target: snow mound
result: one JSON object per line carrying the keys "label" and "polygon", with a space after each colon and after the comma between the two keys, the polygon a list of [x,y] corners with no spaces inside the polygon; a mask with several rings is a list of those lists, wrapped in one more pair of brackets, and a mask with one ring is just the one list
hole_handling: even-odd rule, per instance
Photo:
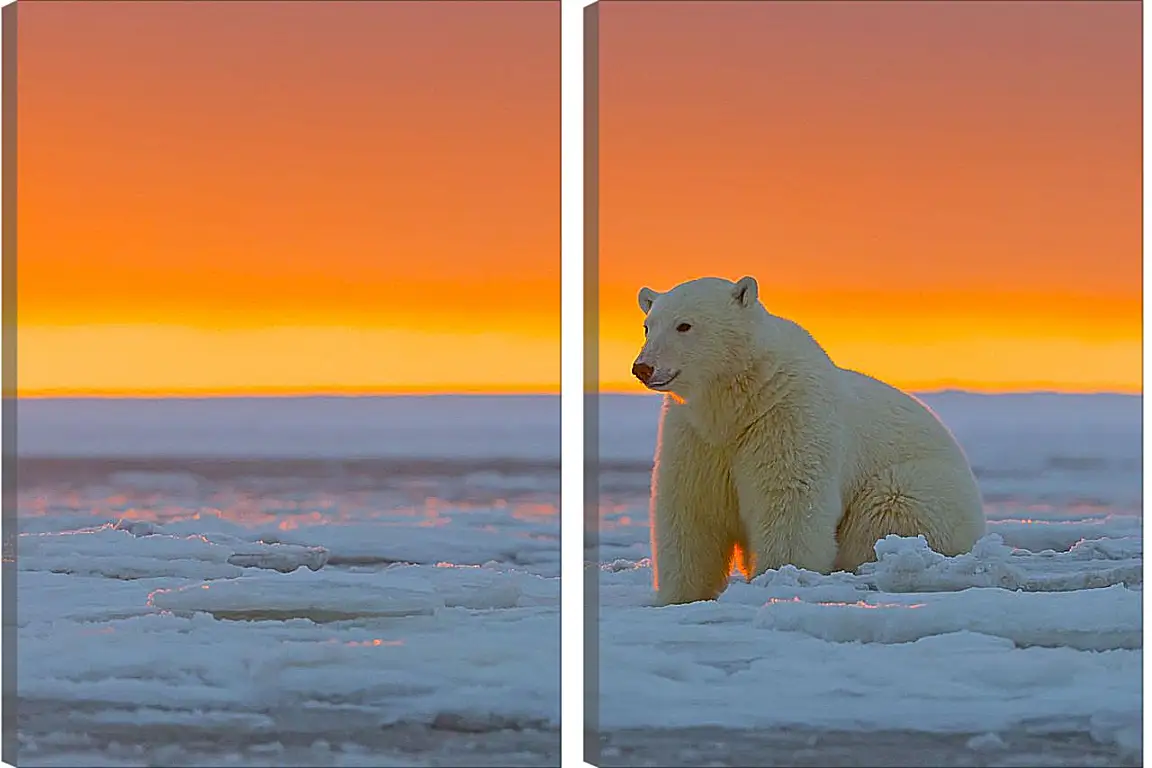
{"label": "snow mound", "polygon": [[290,572],[302,567],[317,571],[327,563],[329,553],[322,547],[266,543],[245,540],[225,534],[174,535],[165,532],[163,526],[145,521],[122,521],[118,523],[60,532],[22,534],[18,537],[17,552],[19,568],[24,571],[47,571],[87,576],[102,576],[115,579],[137,579],[167,577],[210,579],[237,577],[247,568],[268,569]]}
{"label": "snow mound", "polygon": [[1017,592],[998,589],[973,589],[962,592],[938,593],[915,598],[891,596],[861,599],[854,602],[771,598],[758,614],[754,623],[763,628],[798,632],[834,642],[905,643],[933,636],[968,631],[1011,640],[1016,646],[1066,647],[1093,651],[1142,648],[1142,593],[1119,586],[1082,592]]}
{"label": "snow mound", "polygon": [[176,589],[158,589],[149,595],[148,604],[154,608],[184,614],[203,612],[219,618],[283,621],[296,618],[322,622],[429,615],[446,608],[488,610],[557,605],[558,596],[553,581],[532,574],[447,565],[441,566],[398,566],[371,573],[326,572],[315,574],[305,571],[284,575],[255,575],[248,578],[184,586]]}

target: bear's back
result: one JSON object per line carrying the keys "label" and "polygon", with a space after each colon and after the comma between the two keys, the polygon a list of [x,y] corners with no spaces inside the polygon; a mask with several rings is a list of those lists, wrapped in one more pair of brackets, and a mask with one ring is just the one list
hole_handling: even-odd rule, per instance
{"label": "bear's back", "polygon": [[849,405],[844,411],[850,418],[849,428],[860,472],[866,473],[904,462],[928,457],[933,454],[955,458],[960,449],[949,430],[927,406],[913,396],[880,380],[852,370],[838,369]]}

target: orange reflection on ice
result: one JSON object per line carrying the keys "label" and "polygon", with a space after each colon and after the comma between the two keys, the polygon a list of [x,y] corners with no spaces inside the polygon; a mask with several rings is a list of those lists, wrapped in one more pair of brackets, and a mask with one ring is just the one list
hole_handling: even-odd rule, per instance
{"label": "orange reflection on ice", "polygon": [[379,647],[384,646],[391,647],[395,647],[404,645],[404,641],[400,640],[385,640],[377,638],[376,639],[360,641],[347,641],[345,645],[353,647]]}
{"label": "orange reflection on ice", "polygon": [[445,527],[452,523],[451,519],[437,516],[423,520],[416,524],[416,527],[425,528],[430,528]]}
{"label": "orange reflection on ice", "polygon": [[155,595],[172,591],[170,588],[159,588],[152,591],[147,595],[146,604],[149,608],[155,608],[154,601]]}
{"label": "orange reflection on ice", "polygon": [[531,521],[543,518],[548,518],[558,515],[558,510],[554,505],[543,503],[521,503],[516,505],[513,509],[512,518],[520,520]]}
{"label": "orange reflection on ice", "polygon": [[818,601],[809,603],[798,597],[791,598],[769,598],[766,605],[791,603],[804,603],[829,607],[849,607],[869,609],[899,608],[908,609],[915,609],[925,607],[925,603],[906,604],[902,603],[871,603],[861,600],[854,602],[832,601]]}
{"label": "orange reflection on ice", "polygon": [[152,522],[159,522],[159,517],[154,510],[148,509],[128,508],[117,513],[120,518],[131,520],[136,520]]}
{"label": "orange reflection on ice", "polygon": [[634,525],[647,525],[647,521],[635,521],[631,515],[622,515],[615,519],[605,519],[602,517],[599,528],[604,531],[630,527]]}

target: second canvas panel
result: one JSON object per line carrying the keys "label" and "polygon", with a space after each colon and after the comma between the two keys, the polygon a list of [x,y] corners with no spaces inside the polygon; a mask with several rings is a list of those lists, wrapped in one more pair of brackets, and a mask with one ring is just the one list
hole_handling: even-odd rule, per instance
{"label": "second canvas panel", "polygon": [[[560,7],[558,2],[95,2],[9,3],[4,9],[5,173],[18,173],[18,218],[5,218],[6,312],[18,310],[18,367],[4,370],[19,399],[6,403],[4,480],[5,700],[16,726],[5,728],[4,762],[14,765],[301,766],[560,765],[560,410]],[[18,225],[18,269],[9,238]]]}
{"label": "second canvas panel", "polygon": [[590,761],[603,765],[1140,765],[1141,756],[1142,557],[1141,10],[1139,3],[604,2],[587,11],[589,210],[589,292],[593,446],[589,540],[596,545],[588,630]]}

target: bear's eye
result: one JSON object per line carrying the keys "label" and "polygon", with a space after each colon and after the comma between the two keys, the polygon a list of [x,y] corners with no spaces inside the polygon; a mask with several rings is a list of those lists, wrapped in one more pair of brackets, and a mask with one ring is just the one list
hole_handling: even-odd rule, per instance
{"label": "bear's eye", "polygon": [[676,328],[677,331],[682,333],[686,332],[690,330],[692,326],[688,323],[680,323]]}

